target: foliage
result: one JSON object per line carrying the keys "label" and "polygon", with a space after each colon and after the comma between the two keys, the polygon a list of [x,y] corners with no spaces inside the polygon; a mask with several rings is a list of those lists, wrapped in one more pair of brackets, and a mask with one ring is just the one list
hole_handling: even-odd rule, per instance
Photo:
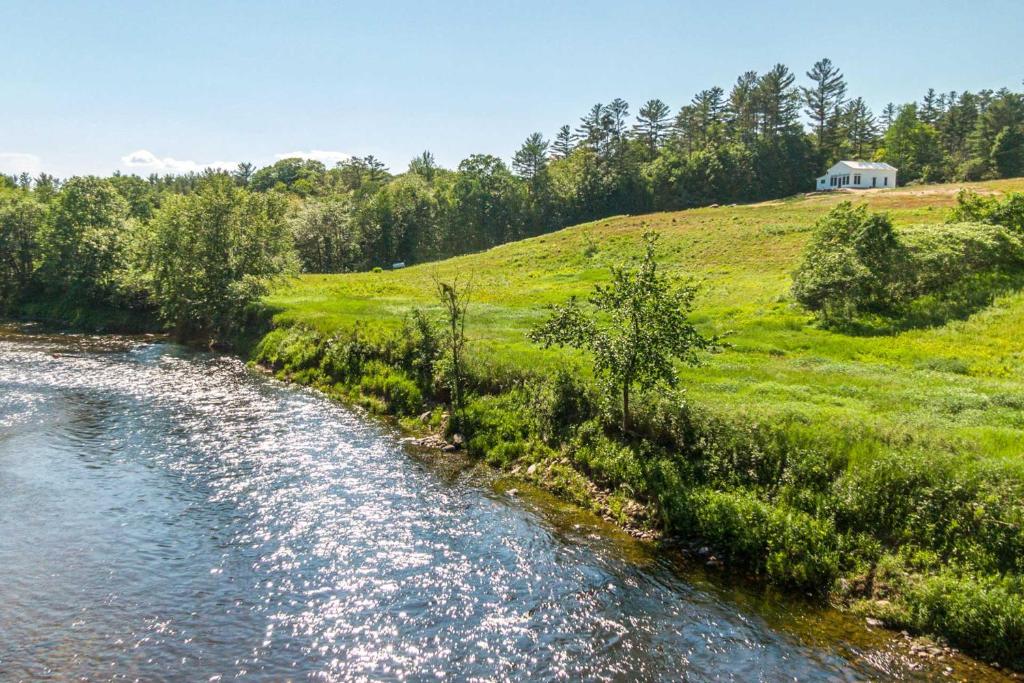
{"label": "foliage", "polygon": [[284,202],[274,195],[252,193],[238,186],[226,174],[210,174],[193,194],[168,199],[153,218],[149,265],[153,296],[162,318],[183,338],[204,337],[223,340],[239,323],[246,308],[262,295],[273,278],[288,272],[292,268],[290,238],[284,216]]}
{"label": "foliage", "polygon": [[850,322],[860,312],[892,313],[902,302],[904,297],[898,276],[908,260],[887,216],[868,212],[866,206],[855,207],[849,202],[842,202],[816,223],[814,235],[800,266],[794,274],[793,295],[798,302],[830,323]]}
{"label": "foliage", "polygon": [[1001,200],[995,197],[987,197],[963,188],[957,195],[957,204],[950,215],[949,222],[980,222],[1004,226],[1020,235],[1024,236],[1024,193],[1016,192],[1011,193]]}
{"label": "foliage", "polygon": [[621,397],[621,418],[623,431],[629,430],[630,392],[634,385],[645,391],[662,382],[673,386],[676,380],[674,359],[695,365],[698,351],[713,348],[713,340],[703,337],[687,319],[695,294],[693,286],[678,287],[667,277],[658,273],[655,257],[658,234],[647,231],[644,235],[646,250],[640,266],[634,269],[621,265],[612,268],[612,279],[609,285],[596,287],[588,300],[595,310],[608,316],[607,324],[596,313],[583,311],[573,297],[567,304],[555,307],[550,318],[529,333],[532,340],[547,347],[561,345],[590,350],[593,354],[595,370],[605,381],[610,394]]}
{"label": "foliage", "polygon": [[435,365],[434,372],[442,378],[449,391],[454,427],[458,428],[465,399],[464,395],[466,375],[465,366],[466,328],[466,318],[472,290],[470,284],[460,285],[458,281],[448,282],[435,280],[437,295],[444,313],[443,330],[443,353]]}
{"label": "foliage", "polygon": [[36,265],[38,242],[46,214],[46,208],[26,193],[18,192],[6,193],[0,192],[0,312],[9,308],[25,294],[30,284]]}
{"label": "foliage", "polygon": [[65,183],[53,201],[49,216],[41,232],[40,239],[38,280],[45,291],[54,298],[85,306],[109,302],[116,296],[120,278],[126,266],[126,243],[129,230],[128,205],[109,181],[90,176],[74,178]]}
{"label": "foliage", "polygon": [[343,198],[332,198],[323,200],[309,200],[288,220],[301,268],[306,272],[327,273],[351,271],[362,265],[362,253],[361,236],[350,202]]}

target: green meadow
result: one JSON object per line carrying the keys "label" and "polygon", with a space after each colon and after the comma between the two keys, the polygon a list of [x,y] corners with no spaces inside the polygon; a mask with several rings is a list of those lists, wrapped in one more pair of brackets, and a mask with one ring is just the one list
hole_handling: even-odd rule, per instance
{"label": "green meadow", "polygon": [[[853,194],[813,195],[789,200],[605,219],[461,257],[389,271],[339,275],[304,275],[281,286],[267,298],[277,325],[304,324],[326,335],[358,324],[397,330],[412,308],[436,309],[434,280],[461,280],[473,287],[468,327],[474,361],[501,369],[545,369],[569,362],[586,372],[586,363],[570,352],[541,349],[530,343],[524,333],[546,315],[546,306],[586,294],[609,275],[609,264],[640,257],[640,234],[646,227],[660,232],[662,268],[700,283],[701,291],[692,317],[704,331],[721,335],[729,346],[722,352],[708,357],[702,366],[680,369],[688,400],[725,413],[739,412],[753,420],[785,419],[806,424],[813,431],[833,434],[853,455],[867,457],[883,444],[915,441],[970,457],[990,458],[1009,468],[1022,468],[1024,443],[1024,292],[998,294],[990,306],[937,326],[886,332],[842,333],[820,328],[788,295],[792,277],[815,220],[844,198],[866,203],[872,210],[888,212],[897,226],[944,221],[960,184]],[[967,184],[978,192],[999,193],[1024,190],[1024,179]]]}
{"label": "green meadow", "polygon": [[[439,319],[436,281],[457,281],[472,288],[468,319],[469,398],[461,420],[469,454],[645,534],[665,533],[697,547],[707,545],[728,569],[880,619],[889,626],[941,637],[980,657],[1024,670],[1024,282],[1019,275],[971,282],[969,295],[898,322],[868,318],[843,331],[822,327],[790,294],[793,275],[819,217],[849,198],[890,215],[896,229],[945,223],[961,185],[942,185],[867,192],[805,196],[779,201],[605,219],[444,261],[358,274],[300,276],[280,284],[264,301],[273,326],[254,348],[251,357],[287,378],[398,417],[412,432],[425,429],[416,416],[431,410],[427,429],[452,432],[443,412],[444,397],[423,359],[437,356],[414,322],[414,310]],[[608,421],[585,354],[533,345],[526,333],[549,314],[549,306],[587,293],[609,278],[609,266],[641,258],[642,233],[650,228],[661,234],[659,267],[700,286],[691,318],[703,333],[721,336],[725,346],[694,367],[680,367],[678,388],[652,391],[634,401],[635,428],[625,435]],[[998,195],[1024,190],[1024,178],[965,185],[980,194]]]}

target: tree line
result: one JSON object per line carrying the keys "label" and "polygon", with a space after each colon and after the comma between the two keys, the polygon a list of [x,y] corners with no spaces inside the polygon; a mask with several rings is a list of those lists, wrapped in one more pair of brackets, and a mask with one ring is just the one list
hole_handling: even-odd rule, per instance
{"label": "tree line", "polygon": [[[472,154],[453,169],[442,168],[428,151],[413,159],[405,170],[394,174],[375,156],[348,159],[330,168],[316,160],[288,158],[262,168],[243,162],[233,171],[142,177],[117,173],[108,178],[0,177],[0,261],[4,270],[3,297],[7,307],[27,291],[82,295],[86,301],[116,290],[119,303],[152,300],[161,266],[151,260],[161,231],[183,230],[168,223],[225,232],[208,246],[222,250],[230,239],[251,239],[264,228],[270,229],[274,263],[290,260],[281,254],[294,252],[299,269],[309,272],[341,272],[421,262],[478,250],[585,221],[616,215],[777,198],[813,189],[815,178],[837,159],[854,157],[887,161],[898,167],[900,183],[1009,177],[1024,173],[1024,95],[1009,90],[937,93],[929,89],[920,102],[887,105],[876,117],[861,97],[851,97],[843,73],[825,58],[808,70],[803,85],[785,65],[777,64],[764,73],[744,72],[730,88],[705,88],[675,112],[658,98],[645,102],[634,114],[622,98],[591,107],[575,125],[565,124],[550,138],[533,132],[513,154],[510,165],[490,154]],[[279,268],[257,267],[244,258],[227,269],[258,279]],[[203,227],[204,213],[221,221],[255,220],[254,227]],[[216,213],[211,195],[232,209]],[[116,288],[109,277],[114,269],[122,275]],[[182,254],[167,247],[169,264]]]}

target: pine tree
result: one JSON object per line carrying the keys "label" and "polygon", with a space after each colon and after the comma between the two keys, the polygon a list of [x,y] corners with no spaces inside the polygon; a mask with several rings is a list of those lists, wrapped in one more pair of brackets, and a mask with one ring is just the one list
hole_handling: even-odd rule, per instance
{"label": "pine tree", "polygon": [[549,144],[538,131],[528,137],[520,148],[513,156],[512,164],[513,168],[518,175],[526,180],[531,181],[543,174],[547,166],[547,153]]}
{"label": "pine tree", "polygon": [[934,125],[938,119],[940,114],[940,108],[939,99],[934,88],[929,88],[924,96],[918,111],[919,118],[924,122]]}
{"label": "pine tree", "polygon": [[670,126],[670,107],[659,99],[653,99],[646,102],[639,110],[636,123],[633,128],[634,135],[646,145],[652,156],[657,153]]}
{"label": "pine tree", "polygon": [[762,134],[770,140],[787,132],[792,132],[798,128],[799,93],[794,86],[795,77],[785,65],[777,64],[758,80],[756,92]]}
{"label": "pine tree", "polygon": [[581,118],[580,125],[576,128],[575,135],[582,145],[595,149],[599,149],[605,140],[607,133],[606,125],[608,118],[606,107],[602,103],[597,103]]}
{"label": "pine tree", "polygon": [[565,158],[573,151],[575,138],[569,125],[563,125],[559,131],[551,145],[551,153],[554,158]]}
{"label": "pine tree", "polygon": [[837,136],[839,120],[847,89],[843,74],[826,58],[817,62],[806,75],[812,80],[813,86],[800,89],[806,112],[814,127],[818,149],[832,157],[837,145]]}
{"label": "pine tree", "polygon": [[758,122],[756,89],[757,91],[758,74],[754,71],[748,71],[738,77],[730,93],[726,109],[726,116],[731,135],[735,140],[746,140],[756,134]]}
{"label": "pine tree", "polygon": [[891,102],[888,102],[883,109],[881,117],[881,132],[883,133],[891,127],[897,116],[898,112],[895,104]]}
{"label": "pine tree", "polygon": [[848,102],[844,107],[842,116],[843,126],[849,149],[853,157],[860,159],[867,158],[877,142],[878,128],[874,116],[862,98],[858,97]]}

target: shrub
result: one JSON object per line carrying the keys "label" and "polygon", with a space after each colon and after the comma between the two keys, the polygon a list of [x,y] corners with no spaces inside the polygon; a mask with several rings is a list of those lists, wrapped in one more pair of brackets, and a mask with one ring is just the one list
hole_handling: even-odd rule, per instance
{"label": "shrub", "polygon": [[462,426],[467,437],[467,449],[471,455],[485,458],[489,464],[496,466],[506,466],[522,457],[533,448],[533,437],[536,433],[536,424],[526,407],[528,403],[526,397],[515,391],[497,396],[476,396],[469,399],[464,408]]}
{"label": "shrub", "polygon": [[1003,226],[1019,234],[1024,236],[1024,193],[1011,193],[1005,199],[1001,201],[993,197],[983,197],[972,191],[964,189],[957,194],[957,205],[950,214],[949,222],[979,222]]}
{"label": "shrub", "polygon": [[387,412],[397,415],[411,415],[420,410],[423,404],[422,394],[414,382],[404,374],[378,361],[371,361],[364,366],[364,374],[359,383],[359,389],[365,394],[379,398],[384,402]]}
{"label": "shrub", "polygon": [[579,380],[574,373],[564,368],[560,368],[546,381],[536,383],[532,401],[539,424],[541,435],[551,442],[557,437],[567,435],[572,428],[585,422],[595,415],[596,410],[592,387]]}
{"label": "shrub", "polygon": [[352,330],[336,334],[327,340],[324,345],[321,366],[322,371],[336,382],[354,383],[362,377],[364,364],[376,355],[376,349],[364,338],[360,326],[356,325]]}
{"label": "shrub", "polygon": [[988,660],[1018,668],[1024,667],[1024,589],[1019,578],[975,576],[947,569],[937,575],[926,577],[912,583],[909,591],[904,619],[895,619],[895,626],[906,626],[919,631],[944,634],[954,645],[965,647]]}
{"label": "shrub", "polygon": [[854,207],[850,202],[842,202],[816,223],[816,231],[802,262],[794,275],[793,294],[797,301],[829,322],[848,322],[861,312],[890,312],[902,301],[898,274],[904,267],[906,256],[886,215],[868,212],[865,206]]}
{"label": "shrub", "polygon": [[804,590],[822,590],[828,588],[838,574],[839,556],[837,549],[838,539],[831,522],[779,505],[770,504],[745,491],[721,491],[705,490],[693,498],[698,533],[733,563],[767,575],[776,584]]}

